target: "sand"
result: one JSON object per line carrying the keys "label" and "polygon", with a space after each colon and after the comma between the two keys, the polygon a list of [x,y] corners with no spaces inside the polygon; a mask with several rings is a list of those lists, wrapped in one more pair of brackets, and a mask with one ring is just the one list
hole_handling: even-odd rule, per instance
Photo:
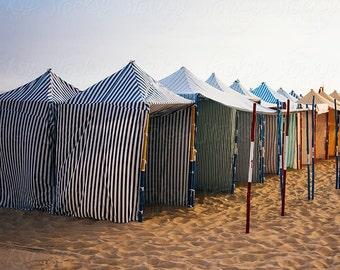
{"label": "sand", "polygon": [[135,222],[120,224],[103,221],[51,215],[47,213],[35,211],[28,212],[0,208],[0,269],[7,269],[340,269],[340,190],[335,190],[335,159],[316,162],[315,199],[307,201],[307,167],[300,170],[288,170],[287,175],[287,190],[285,216],[281,216],[281,206],[279,184],[279,177],[275,175],[267,176],[264,184],[252,184],[250,234],[245,234],[246,206],[246,185],[236,185],[236,194],[210,193],[197,192],[194,208],[146,205],[143,223]]}

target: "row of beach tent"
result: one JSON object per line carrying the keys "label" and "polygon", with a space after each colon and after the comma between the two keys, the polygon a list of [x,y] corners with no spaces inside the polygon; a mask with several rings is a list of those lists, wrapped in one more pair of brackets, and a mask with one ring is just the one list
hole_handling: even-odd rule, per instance
{"label": "row of beach tent", "polygon": [[[287,109],[284,104],[290,99],[289,139],[287,157],[287,168],[300,169],[311,160],[307,153],[314,153],[316,158],[328,158],[335,155],[335,113],[334,98],[340,102],[340,95],[335,90],[329,97],[321,87],[318,93],[312,90],[303,97],[292,92],[288,93],[281,89],[274,91],[265,83],[250,91],[243,87],[238,79],[229,87],[213,74],[204,82],[184,67],[159,81],[155,80],[131,60],[125,67],[83,91],[66,82],[49,70],[33,81],[0,95],[0,207],[28,210],[42,210],[54,214],[98,219],[122,223],[138,220],[142,221],[145,203],[174,205],[194,207],[196,190],[234,193],[237,183],[247,182],[248,178],[251,127],[253,104],[256,103],[256,132],[252,178],[253,182],[264,183],[266,174],[279,174],[281,166],[281,149]],[[312,97],[316,103],[315,132],[315,148],[305,142],[313,136],[305,121],[312,121]]]}

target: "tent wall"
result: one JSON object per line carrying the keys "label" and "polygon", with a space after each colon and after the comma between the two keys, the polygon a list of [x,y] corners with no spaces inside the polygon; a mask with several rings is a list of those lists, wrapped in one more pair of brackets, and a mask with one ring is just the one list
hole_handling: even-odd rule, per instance
{"label": "tent wall", "polygon": [[297,162],[296,159],[297,152],[296,147],[298,140],[297,142],[296,126],[296,122],[297,116],[294,112],[294,114],[290,114],[289,127],[288,133],[289,131],[288,144],[287,163],[287,168],[297,168],[296,163]]}
{"label": "tent wall", "polygon": [[335,117],[335,113],[334,109],[330,109],[328,115],[329,113],[328,120],[329,118],[328,124],[329,122],[329,139],[328,152],[330,157],[334,157],[335,155],[335,146],[336,138],[335,134],[336,130]]}
{"label": "tent wall", "polygon": [[[318,159],[325,159],[326,151],[325,153],[326,133],[327,122],[326,119],[327,119],[326,114],[322,114],[318,115],[317,113],[316,118],[316,123],[315,146],[315,158]],[[304,111],[302,114],[301,112],[302,122],[302,141],[303,139],[302,146],[302,164],[307,164],[307,160],[306,137],[306,114]],[[310,159],[312,156],[311,157],[312,136],[312,115],[311,111],[308,112],[309,130],[309,147]]]}
{"label": "tent wall", "polygon": [[[237,183],[246,183],[248,180],[249,162],[250,144],[250,140],[252,121],[252,113],[239,111],[239,117],[238,140],[238,151],[236,172],[235,181]],[[260,182],[260,164],[259,160],[260,156],[259,152],[260,142],[260,138],[259,129],[257,128],[255,133],[254,148],[254,157],[252,181],[255,182]],[[258,127],[259,119],[260,116],[258,114],[257,119],[256,127]]]}
{"label": "tent wall", "polygon": [[57,168],[56,204],[55,209],[57,214],[92,218],[117,222],[125,222],[137,220],[141,158],[143,143],[144,128],[148,111],[144,108],[129,108],[101,103],[99,104],[67,104],[59,106],[58,110],[59,114],[57,128],[57,157],[56,162]]}
{"label": "tent wall", "polygon": [[277,134],[278,130],[277,123],[277,116],[275,115],[265,115],[266,126],[265,131],[265,162],[266,160],[265,169],[265,173],[268,174],[277,174],[277,157],[278,151]]}
{"label": "tent wall", "polygon": [[173,205],[186,206],[188,201],[188,187],[189,165],[189,160],[191,125],[191,108],[187,108],[164,116],[150,117],[147,163],[145,190],[145,203],[151,203],[168,204]]}
{"label": "tent wall", "polygon": [[235,120],[236,110],[222,105],[214,101],[210,100],[200,99],[198,105],[198,114],[196,140],[195,140],[197,152],[196,169],[196,189],[201,190],[217,192],[218,191],[225,191],[230,192],[232,187],[232,175],[233,151],[235,128]]}
{"label": "tent wall", "polygon": [[48,211],[51,209],[52,197],[52,182],[54,175],[54,153],[52,152],[54,141],[54,117],[53,112],[54,104],[45,102],[6,101],[2,100],[0,106],[0,206],[3,207],[25,210],[32,210],[36,209]]}

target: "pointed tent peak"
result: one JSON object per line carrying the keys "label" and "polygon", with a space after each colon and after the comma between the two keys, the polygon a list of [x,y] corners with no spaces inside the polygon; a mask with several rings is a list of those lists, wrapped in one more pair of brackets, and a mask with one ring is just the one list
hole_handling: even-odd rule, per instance
{"label": "pointed tent peak", "polygon": [[340,94],[335,90],[329,95],[338,101],[340,101]]}
{"label": "pointed tent peak", "polygon": [[264,101],[269,103],[276,104],[277,100],[278,100],[281,102],[285,102],[286,100],[286,98],[274,91],[264,82],[262,82],[258,87],[254,88],[251,92],[252,93],[263,100]]}
{"label": "pointed tent peak", "polygon": [[239,78],[238,80],[237,78],[234,82],[239,84],[240,82]]}
{"label": "pointed tent peak", "polygon": [[165,111],[170,111],[182,108],[192,104],[192,102],[181,97],[172,92],[155,80],[137,65],[134,61],[130,61],[127,65],[118,71],[90,87],[72,99],[69,103],[109,103],[120,103],[129,106],[132,104],[142,104],[140,105],[150,107],[150,112],[154,114],[159,113],[165,113]]}
{"label": "pointed tent peak", "polygon": [[297,102],[297,99],[288,93],[281,87],[277,90],[277,94],[278,92],[279,94],[287,99],[288,99],[295,103]]}
{"label": "pointed tent peak", "polygon": [[1,99],[6,100],[12,100],[44,102],[52,102],[59,103],[64,102],[75,96],[79,91],[79,89],[70,84],[58,76],[49,69],[37,78],[15,89],[8,91],[1,95]]}
{"label": "pointed tent peak", "polygon": [[311,89],[309,93],[308,93],[297,102],[297,103],[302,104],[312,104],[312,101],[314,95],[314,100],[315,104],[327,104],[328,106],[329,107],[334,109],[334,105],[327,99],[312,89]]}
{"label": "pointed tent peak", "polygon": [[324,87],[322,85],[319,89],[319,94],[324,93]]}

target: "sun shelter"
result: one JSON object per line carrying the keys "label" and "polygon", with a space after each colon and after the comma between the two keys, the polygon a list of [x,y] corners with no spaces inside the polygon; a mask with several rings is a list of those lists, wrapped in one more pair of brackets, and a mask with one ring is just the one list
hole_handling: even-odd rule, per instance
{"label": "sun shelter", "polygon": [[175,94],[162,86],[135,64],[132,60],[125,67],[82,92],[58,108],[57,173],[56,214],[86,217],[123,223],[142,219],[144,202],[163,203],[181,205],[188,205],[189,183],[189,161],[191,126],[191,112],[193,103]]}
{"label": "sun shelter", "polygon": [[320,87],[319,92],[320,95],[329,101],[330,106],[329,107],[329,112],[325,114],[327,119],[328,125],[327,135],[328,141],[328,147],[326,155],[326,158],[329,158],[329,156],[334,157],[335,155],[335,140],[336,142],[335,133],[336,125],[335,121],[334,102],[334,98],[336,101],[338,111],[340,107],[340,102],[335,98],[329,95],[324,91],[324,87]]}
{"label": "sun shelter", "polygon": [[[260,98],[253,94],[249,91],[241,84],[239,79],[238,79],[234,81],[232,85],[230,85],[230,88],[235,91],[245,96],[249,99],[254,102],[259,102],[261,100]],[[215,87],[214,84],[213,86]]]}
{"label": "sun shelter", "polygon": [[[236,113],[237,113],[236,119],[237,123],[237,132],[235,135],[237,143],[237,148],[235,152],[237,153],[236,161],[235,182],[248,182],[249,153],[250,149],[250,129],[252,118],[252,112],[242,110],[242,108],[238,108]],[[252,169],[253,174],[252,178],[254,182],[262,183],[264,180],[264,170],[265,166],[264,151],[265,153],[264,142],[265,138],[264,133],[265,128],[264,114],[270,114],[275,115],[276,111],[265,108],[259,104],[257,106],[257,119],[254,146],[256,150],[254,153],[254,157],[253,170]],[[224,84],[213,72],[206,82],[229,95],[230,94],[240,99],[247,99],[247,97],[239,92],[236,92],[225,84]]]}
{"label": "sun shelter", "polygon": [[196,135],[195,136],[195,147],[197,151],[195,181],[197,190],[214,191],[222,191],[231,192],[234,185],[232,179],[234,151],[235,125],[236,110],[240,108],[244,111],[251,112],[253,103],[246,99],[235,98],[238,93],[227,94],[222,91],[218,90],[197,77],[190,71],[187,68],[183,67],[177,71],[160,81],[165,86],[176,93],[195,102],[198,110]]}
{"label": "sun shelter", "polygon": [[78,93],[78,89],[69,84],[56,75],[50,69],[34,80],[20,87],[8,92],[3,93],[0,98],[0,206],[3,207],[25,210],[38,210],[51,211],[54,197],[55,179],[56,117],[56,105],[64,102],[76,95]]}
{"label": "sun shelter", "polygon": [[339,103],[340,101],[340,94],[335,90],[328,96],[330,96],[334,99],[336,99]]}
{"label": "sun shelter", "polygon": [[[304,105],[304,106],[308,105],[309,110],[308,113],[308,117],[309,125],[308,134],[310,142],[309,145],[309,153],[312,153],[311,148],[312,128],[311,130],[312,122],[312,116],[311,112],[313,95],[314,96],[316,108],[315,127],[314,133],[315,135],[315,147],[314,154],[316,159],[327,159],[327,151],[328,147],[326,147],[327,143],[327,130],[329,130],[327,112],[328,114],[329,109],[334,109],[334,105],[329,101],[316,92],[312,88],[312,90],[297,102]],[[302,163],[307,165],[307,152],[306,143],[307,137],[306,122],[307,118],[306,113],[302,113],[301,125],[302,129],[302,140],[303,144],[302,151]]]}

